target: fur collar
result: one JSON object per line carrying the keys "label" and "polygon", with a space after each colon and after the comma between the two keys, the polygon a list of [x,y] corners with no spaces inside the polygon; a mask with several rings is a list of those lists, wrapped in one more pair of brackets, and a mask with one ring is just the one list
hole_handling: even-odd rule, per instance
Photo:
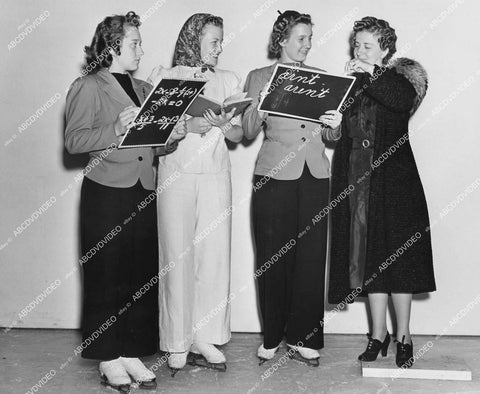
{"label": "fur collar", "polygon": [[410,111],[410,117],[414,114],[418,108],[426,94],[428,87],[428,76],[426,71],[421,64],[414,60],[407,58],[396,58],[389,67],[395,69],[396,72],[403,75],[412,85],[416,91],[416,95],[412,109]]}

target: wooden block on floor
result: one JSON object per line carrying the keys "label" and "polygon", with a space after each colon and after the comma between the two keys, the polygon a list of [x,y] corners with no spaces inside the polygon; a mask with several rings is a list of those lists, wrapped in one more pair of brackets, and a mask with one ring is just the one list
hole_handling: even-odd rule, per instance
{"label": "wooden block on floor", "polygon": [[471,371],[466,364],[463,359],[450,356],[425,356],[415,361],[411,368],[398,368],[395,363],[395,354],[389,354],[388,357],[380,357],[374,362],[361,362],[362,374],[363,377],[394,378],[419,379],[444,380],[451,380],[472,381],[472,376]]}

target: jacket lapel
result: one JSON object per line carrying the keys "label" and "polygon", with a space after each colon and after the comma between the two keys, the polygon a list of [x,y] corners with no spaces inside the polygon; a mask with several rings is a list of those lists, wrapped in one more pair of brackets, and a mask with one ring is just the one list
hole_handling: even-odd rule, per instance
{"label": "jacket lapel", "polygon": [[139,84],[134,78],[133,79],[129,73],[131,79],[134,90],[140,102],[142,105],[148,95],[149,91],[147,92],[144,85]]}
{"label": "jacket lapel", "polygon": [[269,80],[272,75],[277,64],[280,64],[277,62],[275,63],[274,63],[267,68],[266,67],[265,74],[269,75],[268,76],[268,78]]}
{"label": "jacket lapel", "polygon": [[[105,68],[104,68],[97,73],[99,84],[103,91],[115,100],[124,105],[125,107],[135,105],[128,95],[112,74]],[[136,83],[132,81],[135,90],[141,102],[144,101],[140,97],[138,87]]]}

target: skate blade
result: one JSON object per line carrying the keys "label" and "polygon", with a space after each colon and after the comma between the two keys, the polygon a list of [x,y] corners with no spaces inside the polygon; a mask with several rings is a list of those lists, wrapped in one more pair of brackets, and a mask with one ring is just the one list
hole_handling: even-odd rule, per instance
{"label": "skate blade", "polygon": [[138,388],[142,390],[156,390],[157,386],[156,378],[148,381],[142,381],[138,383]]}
{"label": "skate blade", "polygon": [[177,368],[173,368],[169,367],[171,374],[172,379],[174,376],[175,378],[175,375],[181,370]]}
{"label": "skate blade", "polygon": [[119,391],[120,393],[129,394],[131,393],[131,386],[127,384],[119,385],[115,385],[110,383],[108,379],[105,375],[102,375],[101,378],[101,384],[107,387],[113,388],[115,390]]}
{"label": "skate blade", "polygon": [[225,372],[227,368],[226,363],[210,363],[203,355],[190,352],[187,357],[187,363],[192,366],[197,366],[206,368],[211,369],[222,372]]}
{"label": "skate blade", "polygon": [[294,351],[293,353],[289,351],[287,356],[291,359],[301,362],[309,366],[314,367],[319,367],[319,358],[309,359],[303,357],[298,351]]}
{"label": "skate blade", "polygon": [[265,362],[270,361],[269,359],[258,357],[259,359],[260,360],[258,365],[260,366],[264,364]]}

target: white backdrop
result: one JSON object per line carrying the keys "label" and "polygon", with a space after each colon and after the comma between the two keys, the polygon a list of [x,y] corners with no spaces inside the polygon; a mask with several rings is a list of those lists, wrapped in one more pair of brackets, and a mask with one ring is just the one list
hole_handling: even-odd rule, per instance
{"label": "white backdrop", "polygon": [[[294,9],[311,14],[314,21],[314,44],[307,63],[341,74],[348,57],[348,36],[354,20],[370,14],[388,20],[397,31],[399,48],[409,57],[419,60],[429,72],[430,87],[424,102],[411,122],[412,144],[429,205],[438,291],[414,301],[411,331],[416,334],[480,334],[480,265],[476,247],[480,238],[480,187],[479,122],[477,114],[480,71],[478,23],[479,4],[473,0],[320,1],[248,0],[229,2],[218,0],[100,1],[6,1],[1,3],[1,43],[0,108],[2,122],[0,144],[1,221],[0,232],[0,326],[77,328],[80,324],[81,276],[78,270],[79,247],[78,216],[80,183],[74,180],[84,159],[66,154],[63,149],[64,108],[66,89],[79,74],[83,58],[83,46],[89,44],[96,26],[104,16],[133,10],[149,16],[141,27],[145,53],[136,76],[145,79],[156,64],[169,66],[177,34],[184,21],[194,12],[209,12],[223,16],[226,36],[233,32],[236,36],[224,50],[218,66],[235,71],[244,81],[249,70],[268,64],[266,49],[270,30],[278,10]],[[232,260],[232,290],[235,294],[232,311],[233,331],[256,332],[260,330],[253,276],[254,259],[250,221],[250,192],[255,159],[262,141],[260,137],[251,144],[241,144],[231,151],[234,202]],[[325,332],[346,333],[366,333],[368,328],[364,302],[358,302],[330,318]]]}

